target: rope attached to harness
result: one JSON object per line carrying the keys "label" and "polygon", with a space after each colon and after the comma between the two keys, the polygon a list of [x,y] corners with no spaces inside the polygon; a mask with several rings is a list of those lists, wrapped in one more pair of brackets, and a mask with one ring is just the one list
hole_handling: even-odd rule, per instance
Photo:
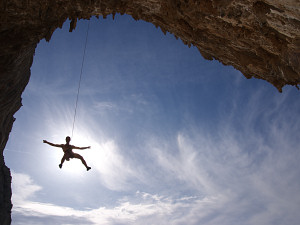
{"label": "rope attached to harness", "polygon": [[73,137],[73,134],[75,125],[77,109],[79,96],[81,83],[83,71],[84,62],[85,58],[86,49],[88,37],[90,23],[90,19],[88,22],[88,26],[86,34],[85,44],[84,49],[82,61],[80,75],[78,87],[76,101],[74,113],[74,116],[72,130],[72,136],[70,137]]}

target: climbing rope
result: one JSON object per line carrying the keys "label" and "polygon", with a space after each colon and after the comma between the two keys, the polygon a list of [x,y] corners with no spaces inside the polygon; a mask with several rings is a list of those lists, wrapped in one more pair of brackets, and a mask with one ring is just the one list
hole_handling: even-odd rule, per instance
{"label": "climbing rope", "polygon": [[74,116],[72,130],[72,136],[70,137],[73,137],[73,135],[75,124],[77,109],[79,96],[81,83],[83,71],[84,62],[85,58],[86,49],[88,37],[90,23],[90,19],[88,22],[88,26],[86,34],[85,44],[84,48],[82,61],[80,74],[78,86],[76,101],[74,113]]}

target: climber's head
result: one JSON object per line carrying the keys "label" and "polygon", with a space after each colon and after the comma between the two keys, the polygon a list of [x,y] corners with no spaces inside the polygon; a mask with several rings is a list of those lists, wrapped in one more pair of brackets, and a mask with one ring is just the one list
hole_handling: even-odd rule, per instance
{"label": "climber's head", "polygon": [[66,143],[69,143],[71,139],[68,135],[66,138]]}

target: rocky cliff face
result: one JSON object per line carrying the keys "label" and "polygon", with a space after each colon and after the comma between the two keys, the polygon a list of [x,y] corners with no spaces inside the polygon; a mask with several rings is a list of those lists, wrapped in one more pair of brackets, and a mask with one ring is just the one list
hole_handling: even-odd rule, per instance
{"label": "rocky cliff face", "polygon": [[67,19],[71,19],[70,31],[74,30],[77,19],[88,19],[92,16],[105,16],[118,13],[131,15],[136,20],[140,19],[152,23],[164,32],[170,32],[180,39],[187,45],[193,45],[197,47],[204,58],[209,60],[216,59],[227,65],[231,65],[242,72],[248,78],[253,77],[263,79],[271,83],[280,91],[284,85],[298,85],[300,81],[300,0],[265,0],[261,1],[253,0],[2,0],[0,4],[0,122],[0,147],[1,151],[0,164],[0,224],[10,224],[10,216],[11,206],[10,197],[11,193],[10,186],[11,181],[9,171],[5,165],[3,157],[3,152],[14,120],[13,115],[21,106],[21,95],[30,78],[30,69],[36,45],[43,38],[49,41],[54,30],[62,25]]}

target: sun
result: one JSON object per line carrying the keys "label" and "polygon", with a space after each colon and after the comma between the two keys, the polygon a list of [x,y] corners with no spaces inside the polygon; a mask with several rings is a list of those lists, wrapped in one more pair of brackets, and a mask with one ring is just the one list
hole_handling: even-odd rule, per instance
{"label": "sun", "polygon": [[[85,132],[74,132],[74,134],[71,138],[70,144],[79,147],[86,147],[91,146],[91,148],[82,150],[78,149],[73,149],[73,152],[79,154],[84,158],[88,165],[89,167],[91,163],[90,160],[88,156],[93,150],[92,148],[97,146],[98,144]],[[65,160],[61,169],[61,172],[69,174],[69,175],[74,174],[79,174],[87,171],[85,167],[82,163],[80,159],[74,158],[72,158],[68,160]],[[64,144],[66,143],[65,139],[68,133],[69,132],[64,132],[62,128],[60,131],[54,133],[50,139],[52,143],[59,144]],[[58,151],[51,151],[52,155],[51,159],[51,164],[56,163],[58,168],[58,166],[61,162],[61,160],[64,154],[61,148],[56,148],[54,149]]]}
{"label": "sun", "polygon": [[[74,131],[73,136],[69,126],[68,127],[64,120],[58,120],[57,124],[59,124],[61,129],[56,129],[57,125],[50,128],[48,138],[52,143],[61,144],[65,144],[66,142],[65,138],[70,135],[71,139],[70,144],[79,147],[86,147],[90,146],[92,148],[81,150],[77,149],[73,149],[73,152],[81,155],[85,160],[88,166],[92,168],[89,172],[97,172],[101,174],[106,174],[109,170],[110,172],[112,161],[116,158],[110,155],[114,153],[114,145],[112,145],[110,140],[106,140],[105,135],[100,135],[92,132],[96,129],[90,129],[89,125],[80,123],[76,126]],[[67,161],[65,160],[61,169],[61,173],[66,173],[67,175],[78,176],[82,175],[87,172],[85,167],[82,163],[80,159],[74,158]],[[52,151],[51,164],[56,164],[57,168],[60,163],[63,156],[63,152],[62,149],[56,149],[59,151]],[[100,131],[101,134],[101,129],[99,127]]]}

